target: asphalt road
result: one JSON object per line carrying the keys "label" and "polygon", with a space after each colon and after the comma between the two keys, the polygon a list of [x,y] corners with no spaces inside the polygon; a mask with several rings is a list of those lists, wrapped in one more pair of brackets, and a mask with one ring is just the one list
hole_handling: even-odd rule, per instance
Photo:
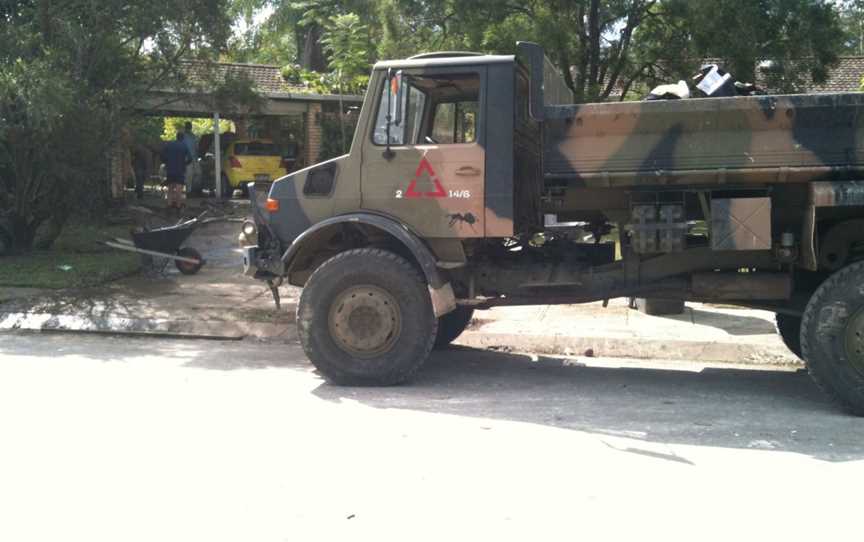
{"label": "asphalt road", "polygon": [[562,360],[465,349],[439,352],[413,385],[393,388],[341,388],[327,385],[311,370],[297,345],[248,342],[187,341],[56,334],[1,334],[0,339],[0,540],[164,541],[377,540],[594,540],[646,539],[685,540],[823,539],[833,533],[859,538],[864,474],[864,420],[846,416],[824,400],[805,374],[785,371],[595,359]]}

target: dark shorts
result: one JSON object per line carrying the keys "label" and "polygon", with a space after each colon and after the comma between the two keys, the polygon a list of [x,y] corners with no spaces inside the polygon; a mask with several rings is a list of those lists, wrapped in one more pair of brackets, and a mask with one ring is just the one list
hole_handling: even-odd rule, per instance
{"label": "dark shorts", "polygon": [[167,175],[166,178],[166,183],[169,184],[175,184],[184,185],[185,183],[184,176],[182,175]]}

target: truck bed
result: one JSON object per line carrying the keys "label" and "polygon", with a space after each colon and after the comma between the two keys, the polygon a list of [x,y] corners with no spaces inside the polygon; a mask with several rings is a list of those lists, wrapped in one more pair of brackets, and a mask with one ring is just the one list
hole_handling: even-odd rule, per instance
{"label": "truck bed", "polygon": [[820,179],[843,180],[859,176],[864,168],[864,93],[788,95],[546,106],[544,173],[547,181],[587,187],[636,186],[675,184],[803,182]]}

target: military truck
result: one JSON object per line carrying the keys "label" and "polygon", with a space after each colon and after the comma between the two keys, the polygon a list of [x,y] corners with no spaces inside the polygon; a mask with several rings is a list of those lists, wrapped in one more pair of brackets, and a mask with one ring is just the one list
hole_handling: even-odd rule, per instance
{"label": "military truck", "polygon": [[775,311],[779,332],[791,350],[804,359],[816,383],[848,410],[864,415],[864,181],[864,94],[781,95],[640,102],[572,104],[571,94],[538,45],[520,42],[515,55],[435,53],[375,64],[349,154],[290,174],[274,182],[267,193],[253,193],[254,220],[243,227],[252,244],[244,252],[245,273],[268,282],[277,297],[281,281],[303,287],[295,317],[300,341],[311,362],[331,382],[349,385],[388,385],[406,381],[421,367],[433,348],[448,345],[467,327],[475,311],[508,305],[585,303],[624,296],[726,303]]}

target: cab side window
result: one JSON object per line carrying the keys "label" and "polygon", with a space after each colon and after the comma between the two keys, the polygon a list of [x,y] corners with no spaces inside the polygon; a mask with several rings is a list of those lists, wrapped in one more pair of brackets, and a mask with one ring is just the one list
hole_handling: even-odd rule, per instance
{"label": "cab side window", "polygon": [[440,103],[436,106],[432,126],[432,139],[439,144],[471,143],[476,142],[478,101],[461,101],[459,102]]}

